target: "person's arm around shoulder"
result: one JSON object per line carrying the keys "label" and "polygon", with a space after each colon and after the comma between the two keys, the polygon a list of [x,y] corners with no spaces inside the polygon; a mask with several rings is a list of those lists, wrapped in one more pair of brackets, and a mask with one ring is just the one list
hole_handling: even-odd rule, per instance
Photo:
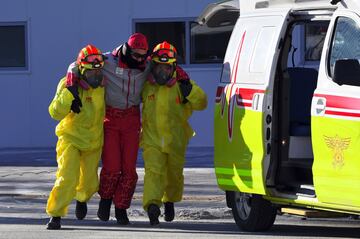
{"label": "person's arm around shoulder", "polygon": [[190,93],[186,96],[186,98],[191,104],[193,110],[204,110],[207,106],[207,96],[205,92],[192,80],[191,80],[188,82],[192,85]]}
{"label": "person's arm around shoulder", "polygon": [[74,97],[72,93],[66,88],[66,78],[64,78],[58,83],[56,94],[49,107],[49,113],[52,118],[59,121],[63,119],[70,111],[72,103],[74,99]]}

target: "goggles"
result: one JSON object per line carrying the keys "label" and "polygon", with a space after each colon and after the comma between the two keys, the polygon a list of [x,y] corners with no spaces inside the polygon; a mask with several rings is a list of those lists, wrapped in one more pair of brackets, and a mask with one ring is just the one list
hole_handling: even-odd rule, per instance
{"label": "goggles", "polygon": [[140,54],[136,52],[132,51],[130,53],[134,58],[141,59],[147,59],[145,58],[149,55],[147,54]]}
{"label": "goggles", "polygon": [[105,59],[104,55],[100,54],[92,54],[87,56],[83,59],[82,60],[83,62],[92,63],[96,62],[94,61],[103,62]]}
{"label": "goggles", "polygon": [[93,68],[100,68],[102,67],[105,60],[105,56],[101,54],[92,54],[87,56],[83,59],[81,61],[86,64],[90,64],[92,67]]}
{"label": "goggles", "polygon": [[156,50],[155,55],[158,61],[165,63],[170,62],[174,62],[172,61],[176,60],[176,54],[175,52],[170,50],[161,49],[157,51]]}

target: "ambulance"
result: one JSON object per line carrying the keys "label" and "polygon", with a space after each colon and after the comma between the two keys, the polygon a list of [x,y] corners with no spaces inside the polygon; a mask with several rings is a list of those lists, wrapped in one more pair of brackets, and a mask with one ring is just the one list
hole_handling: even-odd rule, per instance
{"label": "ambulance", "polygon": [[360,0],[239,0],[240,12],[228,44],[222,68],[221,79],[216,91],[214,115],[214,165],[218,185],[226,194],[227,206],[232,209],[234,219],[239,228],[246,231],[266,231],[273,225],[277,214],[282,208],[336,212],[356,215],[360,215],[360,16]]}

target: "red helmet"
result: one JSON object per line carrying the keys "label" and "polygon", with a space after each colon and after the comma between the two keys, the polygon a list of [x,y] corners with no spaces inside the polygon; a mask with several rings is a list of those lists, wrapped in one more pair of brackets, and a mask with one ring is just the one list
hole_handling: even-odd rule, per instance
{"label": "red helmet", "polygon": [[146,36],[140,33],[135,33],[131,35],[128,40],[127,43],[130,47],[132,49],[142,49],[147,51],[148,49],[148,44]]}
{"label": "red helmet", "polygon": [[104,56],[99,49],[94,46],[90,44],[88,45],[82,49],[80,51],[77,58],[77,63],[80,68],[91,69],[96,69],[101,68],[104,66],[104,62],[105,58]]}
{"label": "red helmet", "polygon": [[165,41],[155,46],[154,50],[153,48],[152,56],[151,57],[154,62],[162,64],[172,64],[176,63],[176,60],[177,52],[175,47],[169,43]]}

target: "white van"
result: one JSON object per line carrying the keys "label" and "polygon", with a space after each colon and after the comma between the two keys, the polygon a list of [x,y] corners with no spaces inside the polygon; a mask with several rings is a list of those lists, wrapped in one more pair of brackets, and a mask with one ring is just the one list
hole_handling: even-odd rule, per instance
{"label": "white van", "polygon": [[227,205],[232,209],[235,221],[242,230],[253,231],[267,231],[273,224],[278,210],[284,207],[307,208],[353,214],[360,214],[360,28],[360,0],[267,0],[240,0],[240,16],[237,21],[230,39],[224,61],[221,79],[217,89],[214,116],[215,138],[215,148],[214,165],[219,187],[226,192]]}

